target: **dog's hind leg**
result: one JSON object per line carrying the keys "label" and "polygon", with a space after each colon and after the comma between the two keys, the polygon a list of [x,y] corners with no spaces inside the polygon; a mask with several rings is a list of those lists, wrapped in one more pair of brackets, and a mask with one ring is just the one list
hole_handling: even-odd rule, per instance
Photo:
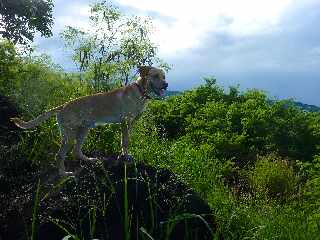
{"label": "dog's hind leg", "polygon": [[64,127],[67,125],[62,121],[62,117],[59,115],[57,115],[57,119],[60,132],[61,136],[61,143],[60,148],[56,155],[57,165],[58,163],[59,174],[63,176],[72,174],[72,172],[66,172],[65,169],[65,163],[64,165],[65,158],[68,152],[71,148],[75,137],[74,130],[70,127]]}
{"label": "dog's hind leg", "polygon": [[132,159],[132,157],[128,155],[129,137],[129,133],[132,123],[132,121],[129,117],[125,119],[121,122],[122,137],[121,139],[122,151],[122,155],[126,160],[131,161]]}
{"label": "dog's hind leg", "polygon": [[62,136],[61,145],[59,150],[57,154],[56,155],[56,159],[58,164],[59,174],[62,175],[69,175],[65,170],[65,166],[64,161],[67,153],[70,149],[72,145],[70,142],[70,138],[69,140],[66,136]]}
{"label": "dog's hind leg", "polygon": [[77,130],[76,139],[76,143],[74,148],[74,152],[75,158],[86,161],[96,161],[99,159],[95,158],[90,158],[84,155],[81,149],[81,147],[88,133],[89,129],[86,127],[79,127]]}
{"label": "dog's hind leg", "polygon": [[88,128],[84,127],[79,127],[77,130],[76,139],[76,143],[74,149],[74,153],[75,157],[81,160],[88,160],[88,156],[87,158],[83,153],[81,149],[81,147],[88,133]]}

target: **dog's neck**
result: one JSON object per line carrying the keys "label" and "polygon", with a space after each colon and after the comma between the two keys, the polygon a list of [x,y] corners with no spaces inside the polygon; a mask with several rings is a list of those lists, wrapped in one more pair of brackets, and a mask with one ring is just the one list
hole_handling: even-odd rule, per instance
{"label": "dog's neck", "polygon": [[138,90],[140,94],[143,99],[151,99],[151,97],[147,94],[146,89],[146,87],[144,83],[147,80],[140,77],[137,81],[133,83],[138,89]]}

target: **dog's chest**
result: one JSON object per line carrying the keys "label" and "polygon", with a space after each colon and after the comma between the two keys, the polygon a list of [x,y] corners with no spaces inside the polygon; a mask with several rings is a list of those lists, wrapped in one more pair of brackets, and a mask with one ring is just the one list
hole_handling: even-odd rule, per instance
{"label": "dog's chest", "polygon": [[124,117],[129,117],[134,118],[142,112],[144,108],[144,102],[145,100],[138,98],[140,99],[132,98],[127,98],[126,101],[124,101],[121,107],[121,116]]}

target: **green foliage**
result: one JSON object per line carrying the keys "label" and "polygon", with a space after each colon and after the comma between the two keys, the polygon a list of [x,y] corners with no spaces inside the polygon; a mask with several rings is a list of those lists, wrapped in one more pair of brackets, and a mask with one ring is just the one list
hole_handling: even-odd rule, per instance
{"label": "green foliage", "polygon": [[[226,239],[273,239],[276,235],[280,239],[314,239],[319,233],[319,193],[317,176],[319,171],[318,166],[320,126],[320,113],[309,113],[296,108],[291,101],[270,101],[262,91],[252,90],[241,93],[237,87],[231,87],[228,93],[216,85],[214,78],[207,78],[205,85],[177,96],[168,97],[166,101],[151,101],[143,117],[136,125],[130,149],[136,159],[147,161],[151,164],[171,169],[206,198],[212,207],[220,225],[219,230]],[[224,184],[226,177],[238,175],[240,179],[234,178],[234,182],[229,183],[230,190]],[[241,178],[248,180],[248,186]]]}
{"label": "green foliage", "polygon": [[[270,101],[264,92],[256,90],[240,92],[238,87],[231,87],[227,93],[217,85],[214,77],[205,78],[205,84],[199,87],[162,101],[152,100],[139,120],[135,123],[131,133],[129,150],[137,161],[143,161],[151,165],[169,169],[207,200],[211,207],[217,220],[219,233],[225,239],[317,239],[320,233],[319,221],[320,217],[320,182],[319,178],[320,164],[320,113],[310,113],[294,107],[291,101]],[[61,104],[74,98],[95,92],[91,86],[81,81],[78,75],[65,73],[45,55],[24,57],[16,53],[14,46],[3,40],[0,44],[1,69],[0,76],[0,93],[13,97],[23,111],[23,118],[27,120],[50,108]],[[0,152],[7,151],[10,159],[23,158],[45,165],[52,164],[59,145],[60,137],[55,119],[50,119],[35,130],[22,132],[20,143],[10,148],[3,147]],[[104,154],[117,154],[120,150],[120,135],[119,126],[115,124],[91,130],[83,148],[89,156],[97,152]],[[94,211],[91,219],[94,224]],[[233,181],[227,181],[231,176]]]}
{"label": "green foliage", "polygon": [[263,157],[259,157],[253,169],[249,173],[249,178],[251,183],[255,189],[257,193],[262,195],[264,197],[268,197],[280,199],[285,199],[293,193],[295,185],[297,181],[292,168],[289,164],[288,160],[283,159],[275,154],[271,154]]}
{"label": "green foliage", "polygon": [[[62,72],[60,67],[53,63],[51,59],[47,55],[33,56],[35,55],[25,56],[21,56],[10,42],[6,41],[0,41],[0,49],[1,61],[4,61],[0,68],[4,69],[0,74],[0,94],[11,97],[19,106],[19,109],[23,111],[23,119],[28,120],[36,116],[46,110],[57,106],[77,97],[89,94],[91,89],[81,84],[77,76],[69,75]],[[40,162],[45,155],[49,162],[54,161],[54,156],[60,144],[59,133],[55,119],[50,119],[36,130],[26,131],[21,134],[21,142],[17,147],[19,151],[23,152],[26,158],[35,162]]]}
{"label": "green foliage", "polygon": [[195,117],[196,109],[201,109],[207,101],[220,101],[222,94],[223,90],[216,85],[215,84],[215,80],[211,78],[206,79],[207,84],[196,89],[192,91],[188,91],[181,95],[177,96],[173,96],[167,99],[167,101],[154,101],[149,104],[148,108],[147,113],[151,121],[153,121],[160,134],[166,137],[172,138],[176,138],[186,134],[186,129],[191,119]]}
{"label": "green foliage", "polygon": [[254,161],[257,154],[266,154],[270,152],[278,152],[283,156],[304,161],[310,161],[318,151],[319,133],[319,115],[314,115],[310,113],[302,111],[294,107],[290,101],[279,101],[271,104],[264,93],[256,90],[251,90],[239,95],[236,88],[232,88],[228,94],[211,82],[192,91],[186,92],[182,95],[170,97],[166,102],[153,102],[148,109],[148,114],[156,126],[159,130],[159,136],[164,136],[173,139],[186,138],[192,143],[196,145],[208,144],[213,146],[211,151],[220,158],[234,159],[239,164],[243,166]]}
{"label": "green foliage", "polygon": [[116,155],[120,152],[121,148],[120,133],[120,125],[118,124],[107,124],[109,125],[102,126],[91,130],[89,135],[87,138],[83,147],[84,152],[92,152],[90,153],[96,152],[107,155]]}
{"label": "green foliage", "polygon": [[147,18],[146,19],[136,16],[129,17],[125,15],[116,7],[105,1],[99,1],[91,6],[91,10],[90,23],[91,27],[88,31],[68,26],[66,30],[60,33],[68,48],[72,49],[74,62],[79,66],[79,70],[85,72],[86,79],[96,92],[110,89],[116,86],[126,85],[134,78],[136,74],[133,69],[140,65],[151,65],[157,63],[168,69],[168,65],[162,62],[157,56],[157,49],[150,39],[150,35],[152,31],[151,19]]}
{"label": "green foliage", "polygon": [[13,89],[13,82],[18,70],[19,59],[17,55],[16,50],[13,44],[6,40],[0,40],[0,93],[5,94],[9,89]]}
{"label": "green foliage", "polygon": [[64,80],[64,76],[59,72],[44,63],[39,63],[37,58],[35,59],[25,59],[24,63],[20,68],[20,73],[18,77],[15,81],[15,88],[12,93],[12,94],[19,102],[29,114],[38,114],[48,108],[60,105],[61,104],[74,98],[85,94],[88,90],[81,86],[79,82],[69,82]]}
{"label": "green foliage", "polygon": [[52,0],[0,0],[0,36],[10,40],[14,43],[26,44],[30,41],[33,41],[34,35],[36,31],[40,32],[42,36],[48,37],[52,35],[51,28],[53,23],[53,19],[52,14],[53,4]]}
{"label": "green foliage", "polygon": [[14,98],[25,111],[28,114],[32,116],[38,114],[48,108],[59,105],[77,97],[85,95],[91,92],[90,88],[80,84],[79,80],[62,72],[61,67],[53,63],[50,57],[46,55],[34,56],[35,55],[21,56],[10,42],[6,41],[0,41],[0,59],[1,63],[0,80],[0,93]]}

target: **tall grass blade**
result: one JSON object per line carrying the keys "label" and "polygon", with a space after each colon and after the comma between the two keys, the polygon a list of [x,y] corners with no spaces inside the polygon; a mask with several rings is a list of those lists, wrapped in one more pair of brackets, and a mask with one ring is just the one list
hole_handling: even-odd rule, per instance
{"label": "tall grass blade", "polygon": [[129,240],[130,239],[129,230],[129,222],[128,205],[128,198],[127,179],[127,166],[128,165],[124,164],[124,232],[125,240]]}
{"label": "tall grass blade", "polygon": [[90,209],[89,213],[90,229],[90,235],[93,240],[95,232],[96,228],[96,217],[97,209],[95,205],[94,207]]}
{"label": "tall grass blade", "polygon": [[40,192],[40,180],[39,178],[37,185],[36,193],[35,198],[33,209],[32,222],[32,227],[31,240],[35,240],[36,238],[37,231],[36,226],[36,224],[38,216],[38,209],[40,200],[39,196]]}
{"label": "tall grass blade", "polygon": [[145,228],[141,227],[140,228],[139,230],[144,234],[151,240],[154,240],[154,238],[147,232]]}
{"label": "tall grass blade", "polygon": [[210,232],[213,238],[214,236],[214,235],[213,231],[206,220],[200,215],[198,214],[185,213],[174,217],[173,219],[169,219],[168,221],[161,222],[161,224],[167,223],[168,224],[166,236],[167,238],[168,239],[172,231],[177,223],[183,220],[189,219],[192,218],[197,218],[201,220]]}
{"label": "tall grass blade", "polygon": [[70,233],[65,227],[60,224],[58,219],[52,219],[51,222],[53,223],[61,229],[68,235],[66,236],[62,239],[67,239],[67,240],[71,238],[73,240],[80,240],[80,238],[79,237],[75,235]]}
{"label": "tall grass blade", "polygon": [[67,176],[69,177],[64,177],[59,180],[56,185],[54,185],[50,191],[44,195],[44,197],[40,200],[42,201],[46,200],[50,195],[51,194],[54,192],[55,192],[63,187],[63,185],[69,180],[74,178],[71,176]]}

